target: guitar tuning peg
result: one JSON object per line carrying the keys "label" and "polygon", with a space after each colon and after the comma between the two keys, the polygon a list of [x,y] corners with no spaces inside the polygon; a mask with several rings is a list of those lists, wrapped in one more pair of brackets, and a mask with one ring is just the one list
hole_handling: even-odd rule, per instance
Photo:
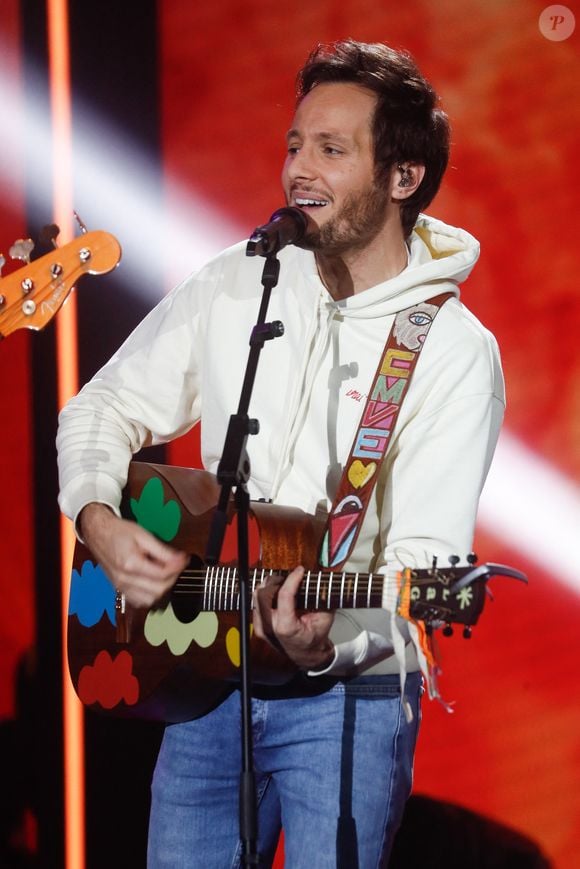
{"label": "guitar tuning peg", "polygon": [[55,224],[48,224],[41,228],[39,235],[39,241],[44,246],[51,246],[56,249],[58,247],[56,240],[60,232],[60,228]]}
{"label": "guitar tuning peg", "polygon": [[469,564],[472,565],[477,563],[478,557],[475,552],[472,552],[467,555],[466,559]]}
{"label": "guitar tuning peg", "polygon": [[11,247],[10,246],[9,253],[10,257],[15,260],[17,259],[29,264],[30,262],[30,256],[35,245],[32,239],[17,239]]}
{"label": "guitar tuning peg", "polygon": [[434,555],[432,559],[432,570],[435,571],[437,567],[438,559],[436,555]]}
{"label": "guitar tuning peg", "polygon": [[460,560],[459,556],[455,555],[450,555],[448,559],[449,563],[453,566],[454,566],[458,564]]}
{"label": "guitar tuning peg", "polygon": [[463,630],[463,638],[467,640],[467,639],[471,639],[472,634],[472,630],[471,626],[465,626]]}
{"label": "guitar tuning peg", "polygon": [[1,275],[2,269],[6,262],[6,261],[5,257],[1,254],[0,255],[0,277]]}
{"label": "guitar tuning peg", "polygon": [[449,637],[453,636],[454,631],[452,625],[449,623],[447,623],[442,630],[442,632],[445,637]]}
{"label": "guitar tuning peg", "polygon": [[76,221],[82,234],[86,234],[88,231],[87,227],[80,217],[78,213],[75,211],[73,211],[73,214]]}

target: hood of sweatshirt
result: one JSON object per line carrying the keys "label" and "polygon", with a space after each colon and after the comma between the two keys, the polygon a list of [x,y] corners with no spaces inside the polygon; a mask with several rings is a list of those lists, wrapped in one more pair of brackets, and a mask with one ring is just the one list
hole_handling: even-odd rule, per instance
{"label": "hood of sweatshirt", "polygon": [[[459,284],[468,277],[479,256],[479,243],[474,237],[464,230],[450,226],[437,219],[421,214],[408,241],[409,255],[409,265],[397,276],[357,294],[335,303],[345,318],[375,318],[395,313],[442,292],[452,292],[459,298]],[[301,268],[308,280],[320,281],[314,254],[300,257]]]}

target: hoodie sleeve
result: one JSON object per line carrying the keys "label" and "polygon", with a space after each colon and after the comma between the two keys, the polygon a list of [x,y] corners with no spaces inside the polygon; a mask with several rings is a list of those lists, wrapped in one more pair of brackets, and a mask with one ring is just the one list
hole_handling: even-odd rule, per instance
{"label": "hoodie sleeve", "polygon": [[82,508],[90,502],[106,503],[118,514],[122,489],[126,482],[129,463],[134,453],[144,446],[165,442],[187,431],[201,416],[200,362],[203,331],[200,326],[203,315],[199,301],[204,299],[207,282],[203,275],[186,281],[166,297],[141,323],[112,358],[60,413],[57,441],[60,487],[59,503],[63,512],[75,522]]}

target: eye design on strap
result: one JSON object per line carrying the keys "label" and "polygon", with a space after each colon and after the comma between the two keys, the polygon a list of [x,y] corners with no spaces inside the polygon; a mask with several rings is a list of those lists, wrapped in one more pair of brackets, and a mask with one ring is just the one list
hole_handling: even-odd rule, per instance
{"label": "eye design on strap", "polygon": [[409,320],[413,325],[418,326],[424,326],[431,323],[433,319],[430,315],[424,312],[414,312],[409,316]]}

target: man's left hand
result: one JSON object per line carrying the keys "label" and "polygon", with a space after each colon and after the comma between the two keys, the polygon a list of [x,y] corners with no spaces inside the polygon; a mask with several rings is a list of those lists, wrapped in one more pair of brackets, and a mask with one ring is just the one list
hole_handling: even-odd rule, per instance
{"label": "man's left hand", "polygon": [[305,572],[303,567],[297,567],[285,578],[272,576],[254,592],[253,624],[256,636],[269,642],[275,647],[282,650],[299,668],[306,670],[324,669],[333,660],[334,648],[328,635],[334,618],[334,612],[325,611],[296,613],[295,599]]}

